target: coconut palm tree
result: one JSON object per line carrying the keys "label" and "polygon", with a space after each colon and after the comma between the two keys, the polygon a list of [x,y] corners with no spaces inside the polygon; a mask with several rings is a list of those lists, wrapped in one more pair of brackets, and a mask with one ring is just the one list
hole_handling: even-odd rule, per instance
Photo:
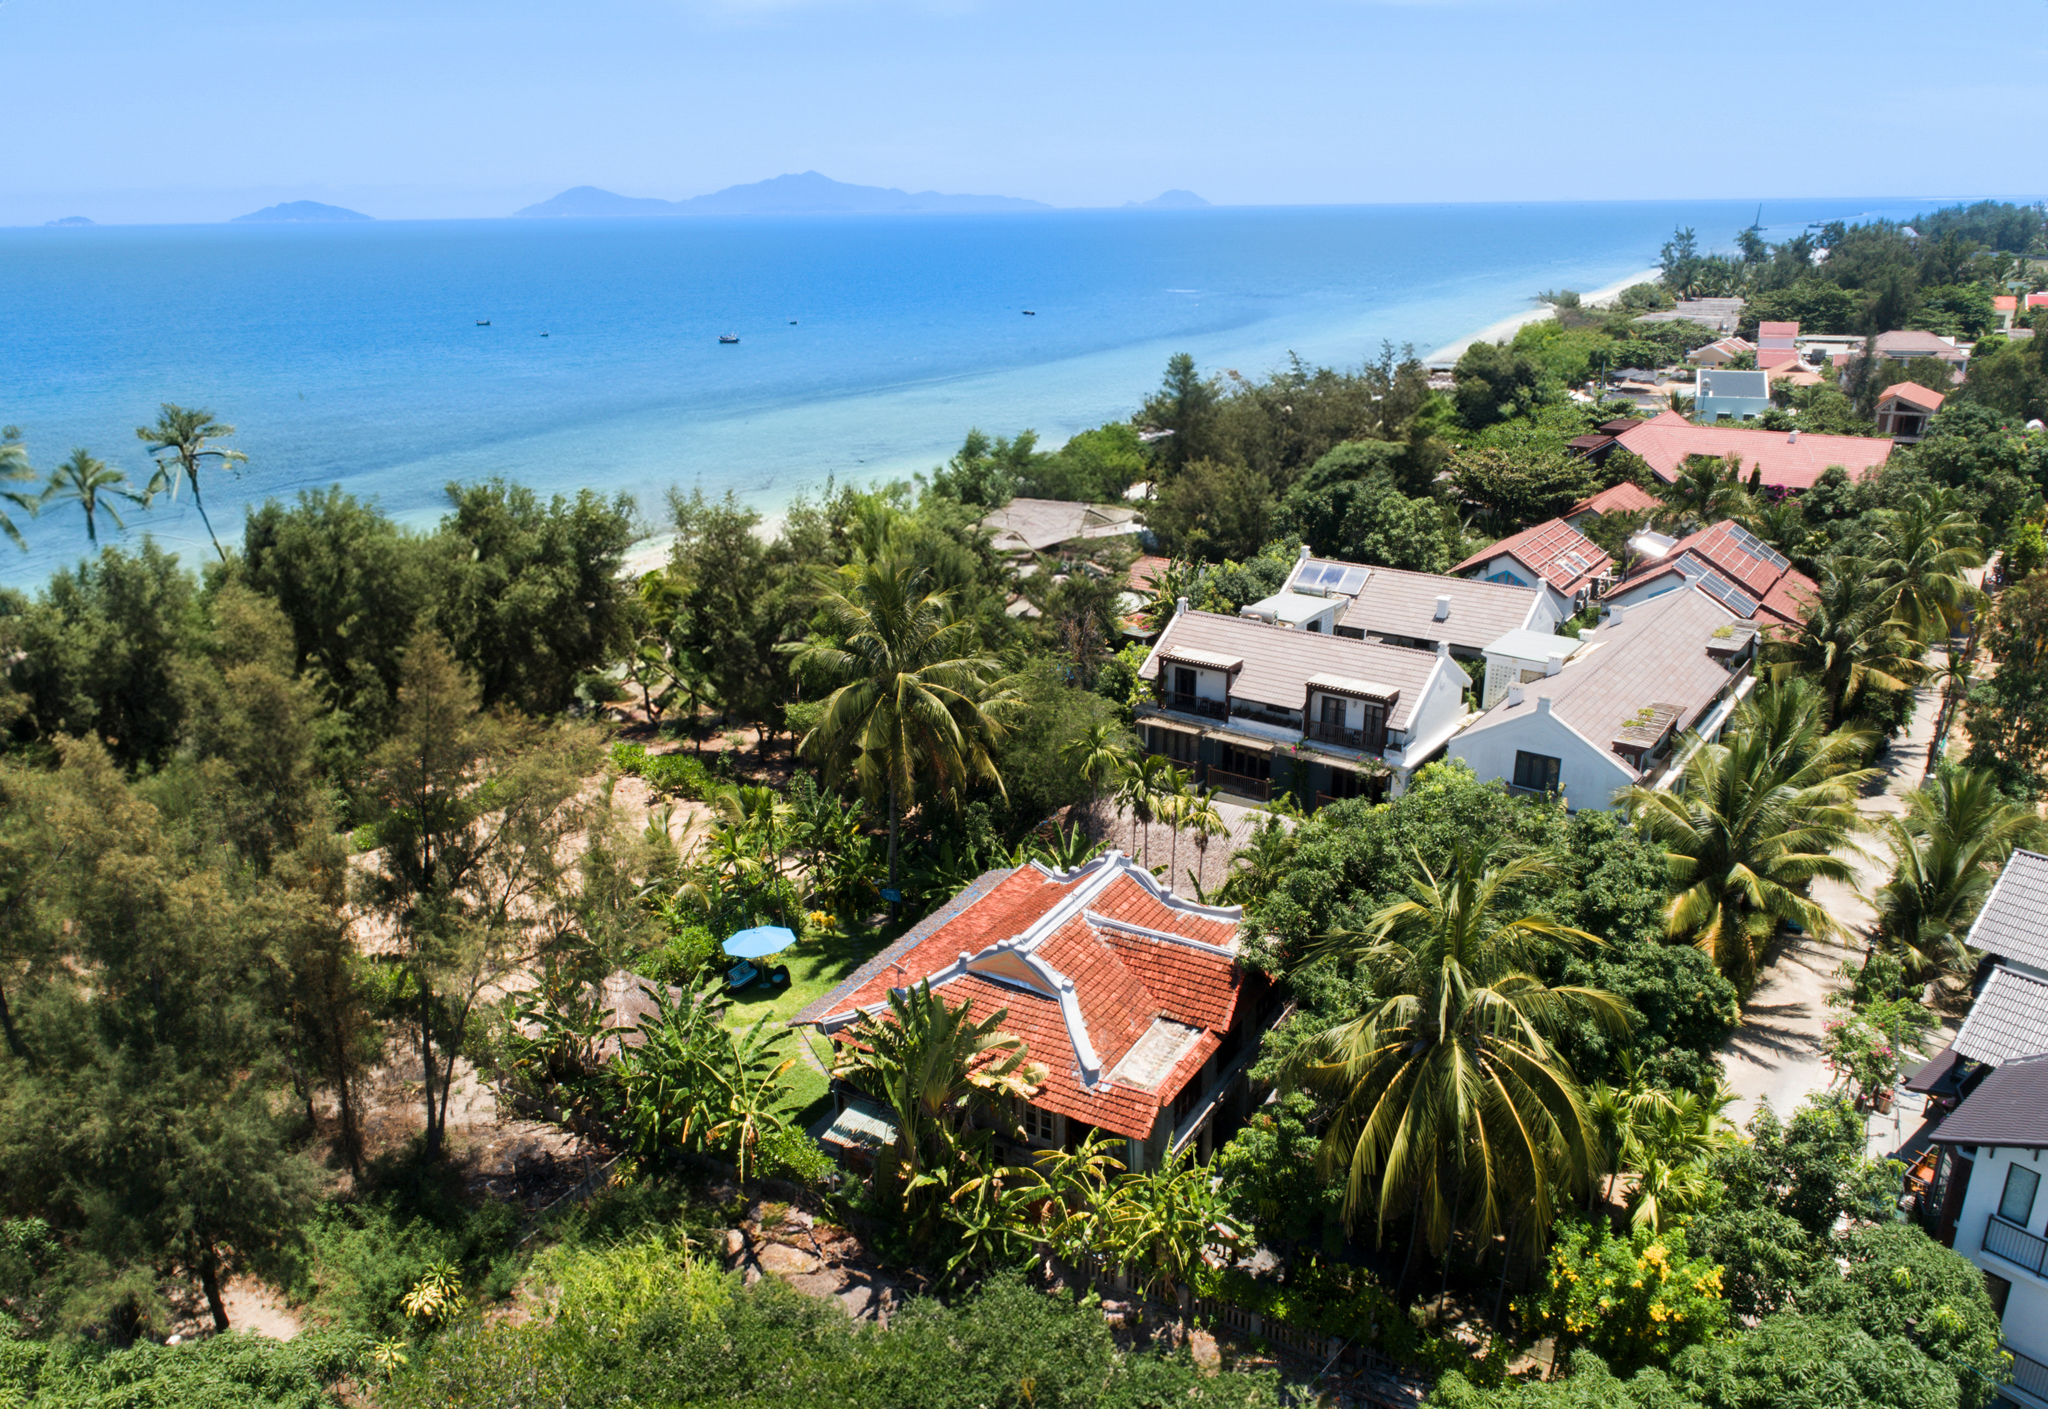
{"label": "coconut palm tree", "polygon": [[1830,720],[1839,721],[1870,690],[1891,691],[1909,688],[1922,678],[1921,647],[1905,621],[1895,615],[1884,585],[1873,577],[1868,561],[1838,555],[1822,562],[1817,595],[1801,604],[1807,614],[1797,632],[1773,638],[1765,647],[1773,680],[1804,674],[1819,683],[1828,702]]}
{"label": "coconut palm tree", "polygon": [[1267,812],[1257,817],[1250,835],[1230,861],[1231,869],[1219,892],[1219,900],[1226,904],[1252,904],[1270,893],[1285,875],[1298,845],[1293,828],[1280,816]]}
{"label": "coconut palm tree", "polygon": [[171,403],[162,403],[156,424],[136,429],[137,438],[145,442],[151,455],[157,459],[158,470],[145,491],[150,497],[166,489],[175,500],[180,484],[189,484],[195,506],[223,563],[227,559],[203,505],[199,475],[207,460],[224,469],[247,460],[245,453],[221,448],[212,443],[235,434],[235,427],[216,422],[211,411],[183,408]]}
{"label": "coconut palm tree", "polygon": [[1782,682],[1767,683],[1739,705],[1728,731],[1757,737],[1774,767],[1788,777],[1796,775],[1814,783],[1838,779],[1844,787],[1855,788],[1877,776],[1880,771],[1862,764],[1877,742],[1877,731],[1862,725],[1846,725],[1830,730],[1827,721],[1827,703],[1818,684],[1806,678],[1796,676]]}
{"label": "coconut palm tree", "polygon": [[1920,641],[1931,641],[1946,633],[1971,608],[1980,605],[1984,596],[1963,574],[1985,562],[1981,523],[1956,506],[1953,491],[1917,492],[1895,508],[1877,512],[1878,527],[1870,572],[1883,587],[1881,601]]}
{"label": "coconut palm tree", "polygon": [[[0,429],[0,485],[36,479],[36,475],[27,458],[18,427],[8,426]],[[0,502],[15,507],[32,517],[39,511],[40,499],[21,490],[0,489]],[[20,549],[27,551],[26,539],[9,514],[0,508],[0,531]]]}
{"label": "coconut palm tree", "polygon": [[1731,454],[1725,460],[1703,455],[1688,456],[1679,467],[1677,478],[1655,491],[1665,507],[1659,518],[1665,525],[1689,531],[1728,518],[1746,521],[1757,513],[1756,488],[1760,481],[1760,470],[1753,471],[1746,485],[1742,477],[1740,457]]}
{"label": "coconut palm tree", "polygon": [[1780,923],[1792,922],[1818,937],[1839,937],[1840,925],[1805,890],[1820,877],[1854,884],[1849,864],[1834,854],[1861,826],[1854,804],[1855,772],[1828,772],[1839,760],[1823,757],[1793,768],[1794,755],[1765,730],[1735,728],[1725,742],[1694,744],[1677,790],[1633,785],[1618,795],[1634,820],[1665,852],[1670,891],[1665,913],[1667,935],[1699,945],[1742,992],[1752,988],[1763,952]]}
{"label": "coconut palm tree", "polygon": [[96,516],[102,513],[120,530],[126,527],[112,501],[122,501],[146,507],[149,502],[147,496],[130,491],[126,474],[95,458],[86,449],[74,449],[70,458],[56,468],[41,495],[41,503],[74,502],[83,509],[90,545],[97,547]]}
{"label": "coconut palm tree", "polygon": [[1228,825],[1216,804],[1217,793],[1213,788],[1197,787],[1190,791],[1182,805],[1182,823],[1193,833],[1199,859],[1192,878],[1199,894],[1201,885],[1199,874],[1206,860],[1206,853],[1212,839],[1229,831]]}
{"label": "coconut palm tree", "polygon": [[997,661],[981,653],[972,625],[956,616],[952,594],[934,588],[929,570],[909,556],[890,552],[848,564],[832,576],[821,608],[829,634],[796,647],[802,662],[844,681],[825,701],[820,721],[800,742],[801,751],[824,760],[829,776],[852,776],[869,799],[886,803],[888,821],[887,871],[891,888],[897,884],[899,830],[903,811],[922,795],[956,796],[976,777],[1003,789],[990,749],[1003,730],[999,715],[1015,694],[996,680]]}
{"label": "coconut palm tree", "polygon": [[1883,943],[1897,952],[1907,975],[1914,980],[1967,979],[1976,967],[1965,937],[2014,847],[2039,845],[2048,827],[2032,810],[2009,802],[1997,789],[1989,770],[1937,771],[1926,788],[1908,796],[1905,816],[1883,819],[1884,839],[1894,863],[1893,875],[1875,897]]}
{"label": "coconut palm tree", "polygon": [[1028,1098],[1045,1078],[1043,1068],[1028,1062],[1025,1041],[1000,1029],[1009,1009],[1003,1008],[976,1022],[967,1003],[951,1006],[924,981],[914,989],[890,991],[888,1014],[864,1013],[841,1045],[834,1073],[890,1106],[897,1120],[897,1139],[890,1153],[891,1172],[909,1178],[950,1165],[960,1137],[974,1113],[1004,1098]]}
{"label": "coconut palm tree", "polygon": [[1061,759],[1089,786],[1089,815],[1092,825],[1104,791],[1112,787],[1128,768],[1131,756],[1127,731],[1115,724],[1106,722],[1093,725],[1061,748]]}
{"label": "coconut palm tree", "polygon": [[1141,825],[1143,829],[1141,861],[1149,863],[1149,827],[1157,814],[1156,804],[1171,794],[1173,780],[1179,773],[1170,760],[1160,755],[1146,755],[1135,760],[1122,777],[1117,789],[1117,801],[1130,811],[1132,822],[1132,851],[1139,854],[1141,845]]}
{"label": "coconut palm tree", "polygon": [[1609,1027],[1625,1026],[1625,1008],[1611,995],[1593,988],[1548,985],[1535,973],[1545,948],[1594,938],[1536,916],[1504,917],[1503,892],[1552,868],[1528,856],[1491,869],[1469,841],[1459,841],[1449,874],[1440,878],[1419,860],[1409,898],[1378,911],[1363,932],[1330,934],[1318,947],[1371,973],[1378,997],[1355,1018],[1312,1036],[1286,1061],[1282,1080],[1319,1098],[1328,1114],[1317,1163],[1325,1176],[1344,1180],[1347,1223],[1371,1212],[1383,1233],[1387,1220],[1413,1210],[1418,1236],[1442,1254],[1456,1226],[1489,1237],[1512,1221],[1532,1237],[1550,1225],[1556,1196],[1586,1187],[1600,1159],[1598,1140],[1574,1074],[1553,1042],[1575,1016],[1589,1014]]}

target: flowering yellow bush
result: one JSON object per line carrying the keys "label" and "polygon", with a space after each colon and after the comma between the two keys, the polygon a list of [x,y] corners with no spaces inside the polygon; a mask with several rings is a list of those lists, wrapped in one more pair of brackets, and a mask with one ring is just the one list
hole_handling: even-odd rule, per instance
{"label": "flowering yellow bush", "polygon": [[1601,1355],[1616,1373],[1624,1376],[1645,1365],[1666,1363],[1678,1350],[1713,1336],[1727,1325],[1728,1315],[1722,1292],[1722,1267],[1688,1254],[1682,1229],[1668,1228],[1659,1233],[1644,1226],[1623,1237],[1579,1222],[1561,1223],[1552,1252],[1546,1291],[1520,1306],[1526,1324],[1538,1335],[1556,1335],[1561,1352],[1583,1346]]}

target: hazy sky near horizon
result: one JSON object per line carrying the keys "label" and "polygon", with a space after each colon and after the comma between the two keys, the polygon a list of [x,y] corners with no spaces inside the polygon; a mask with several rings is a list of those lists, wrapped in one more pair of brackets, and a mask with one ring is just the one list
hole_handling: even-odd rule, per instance
{"label": "hazy sky near horizon", "polygon": [[1225,204],[2032,193],[2048,189],[2038,130],[2048,83],[2048,7],[2040,0],[1985,0],[1955,13],[1889,0],[1624,7],[1563,0],[1275,0],[1265,4],[1108,0],[400,0],[3,0],[0,30],[10,89],[0,128],[0,223],[33,223],[74,212],[105,220],[218,220],[282,198],[326,199],[384,217],[498,215],[576,184],[673,199],[806,168],[857,183],[1026,196],[1061,205],[1116,205],[1180,186]]}

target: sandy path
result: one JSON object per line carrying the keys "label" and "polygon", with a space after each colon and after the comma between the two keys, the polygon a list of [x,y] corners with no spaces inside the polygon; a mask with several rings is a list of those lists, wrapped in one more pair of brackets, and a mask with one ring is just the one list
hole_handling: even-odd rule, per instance
{"label": "sandy path", "polygon": [[[1889,860],[1877,836],[1865,835],[1861,849],[1841,851],[1857,875],[1854,888],[1834,881],[1816,881],[1811,893],[1852,936],[1848,947],[1793,939],[1776,946],[1743,1013],[1742,1023],[1724,1044],[1720,1055],[1727,1081],[1740,1098],[1728,1113],[1738,1126],[1746,1124],[1761,1103],[1768,1102],[1776,1113],[1785,1117],[1809,1095],[1827,1089],[1832,1079],[1819,1051],[1824,1025],[1830,1014],[1825,1000],[1845,983],[1838,969],[1861,955],[1862,937],[1877,918],[1868,898],[1890,878]],[[1913,719],[1882,760],[1887,770],[1859,803],[1859,810],[1870,821],[1905,812],[1906,798],[1922,785],[1939,695],[1933,687],[1920,688]]]}

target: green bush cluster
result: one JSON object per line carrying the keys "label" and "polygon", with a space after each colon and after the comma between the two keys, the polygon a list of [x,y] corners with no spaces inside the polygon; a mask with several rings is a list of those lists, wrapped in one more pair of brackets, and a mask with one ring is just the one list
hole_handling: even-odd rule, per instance
{"label": "green bush cluster", "polygon": [[1310,1257],[1292,1267],[1284,1282],[1254,1275],[1240,1268],[1206,1269],[1197,1278],[1197,1292],[1302,1331],[1344,1338],[1348,1343],[1369,1347],[1388,1358],[1432,1374],[1456,1368],[1473,1369],[1472,1358],[1463,1347],[1418,1328],[1404,1310],[1365,1268]]}
{"label": "green bush cluster", "polygon": [[334,1403],[328,1388],[345,1376],[361,1373],[369,1362],[369,1340],[347,1331],[311,1332],[286,1342],[244,1333],[230,1333],[172,1346],[146,1342],[118,1349],[86,1342],[50,1343],[0,1339],[0,1405],[34,1405],[36,1409],[273,1409],[324,1409]]}
{"label": "green bush cluster", "polygon": [[613,744],[610,756],[611,765],[621,774],[640,777],[656,790],[674,796],[691,799],[705,799],[715,786],[710,770],[697,758],[679,753],[649,754],[644,745],[624,741]]}
{"label": "green bush cluster", "polygon": [[306,1231],[311,1253],[308,1285],[317,1306],[351,1330],[380,1338],[404,1335],[410,1326],[399,1303],[430,1266],[455,1263],[486,1300],[506,1295],[516,1279],[519,1265],[509,1246],[520,1217],[511,1206],[492,1200],[473,1206],[462,1203],[450,1190],[422,1185],[387,1195],[323,1203]]}

